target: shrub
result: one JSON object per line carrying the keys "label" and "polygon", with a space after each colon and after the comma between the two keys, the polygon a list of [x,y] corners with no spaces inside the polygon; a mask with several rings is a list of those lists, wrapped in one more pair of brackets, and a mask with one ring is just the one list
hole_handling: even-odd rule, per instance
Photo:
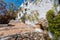
{"label": "shrub", "polygon": [[53,10],[49,10],[46,15],[46,19],[47,17],[49,27],[48,28],[50,32],[52,32],[55,38],[54,40],[58,40],[59,37],[60,39],[60,13],[57,13],[57,15],[54,15],[54,11]]}
{"label": "shrub", "polygon": [[[15,19],[16,18],[16,13],[13,11],[13,5],[12,8],[10,7],[10,9],[9,9],[10,11],[7,11],[6,6],[7,6],[7,3],[4,2],[4,1],[0,1],[0,24],[8,24],[11,19]],[[11,9],[11,10],[10,9]]]}

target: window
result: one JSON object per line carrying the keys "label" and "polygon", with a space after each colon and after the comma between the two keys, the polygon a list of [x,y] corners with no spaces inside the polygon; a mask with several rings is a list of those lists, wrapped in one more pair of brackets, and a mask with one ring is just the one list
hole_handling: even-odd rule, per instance
{"label": "window", "polygon": [[28,2],[27,1],[26,6],[28,6]]}

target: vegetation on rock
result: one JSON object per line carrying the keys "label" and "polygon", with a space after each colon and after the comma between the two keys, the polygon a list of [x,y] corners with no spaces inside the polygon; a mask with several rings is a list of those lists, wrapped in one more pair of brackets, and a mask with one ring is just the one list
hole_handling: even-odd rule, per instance
{"label": "vegetation on rock", "polygon": [[16,15],[16,14],[10,6],[10,8],[8,12],[6,8],[7,5],[8,4],[3,1],[0,1],[0,24],[8,24],[11,19],[15,19]]}

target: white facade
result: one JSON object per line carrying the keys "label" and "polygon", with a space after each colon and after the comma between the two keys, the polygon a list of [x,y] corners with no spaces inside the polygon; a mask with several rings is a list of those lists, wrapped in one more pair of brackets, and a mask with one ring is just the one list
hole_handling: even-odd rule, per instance
{"label": "white facade", "polygon": [[[53,5],[53,1],[47,0],[42,0],[41,2],[38,0],[37,0],[37,4],[35,1],[35,3],[33,2],[29,2],[28,0],[27,4],[28,3],[27,7],[24,3],[27,3],[25,2],[19,7],[23,7],[25,9],[26,8],[28,13],[29,12],[30,12],[34,10],[37,10],[40,16],[38,17],[42,18],[46,18],[46,12],[51,9],[52,9]],[[20,11],[18,14],[19,16]],[[19,18],[19,17],[18,16],[18,18]]]}
{"label": "white facade", "polygon": [[[31,14],[32,11],[37,11],[39,13],[39,16],[38,17],[39,17],[39,20],[40,18],[46,19],[46,14],[48,10],[49,10],[53,8],[54,1],[53,0],[35,0],[36,2],[33,1],[32,3],[30,0],[27,1],[24,1],[24,3],[22,4],[19,9],[22,8],[22,11],[20,11],[18,12],[18,18],[17,19],[20,19],[21,17],[26,12],[27,14]],[[26,3],[28,4],[26,5]],[[58,7],[58,9],[60,8]],[[21,16],[20,16],[21,13]],[[25,9],[27,9],[25,10]],[[23,12],[22,12],[23,11]],[[29,22],[28,23],[29,23]]]}

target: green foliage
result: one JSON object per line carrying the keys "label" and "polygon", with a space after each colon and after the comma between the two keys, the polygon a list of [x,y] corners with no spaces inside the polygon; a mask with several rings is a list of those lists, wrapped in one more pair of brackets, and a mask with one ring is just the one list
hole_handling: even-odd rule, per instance
{"label": "green foliage", "polygon": [[53,10],[49,10],[46,15],[47,21],[48,19],[49,31],[51,31],[52,32],[56,40],[58,39],[59,36],[60,38],[60,12],[58,13],[56,14],[58,15],[54,15],[54,11]]}
{"label": "green foliage", "polygon": [[[47,13],[46,17],[47,17],[48,22],[52,22],[55,15],[54,16],[54,11],[53,10],[49,10]],[[51,21],[51,19],[52,19],[52,20]]]}

